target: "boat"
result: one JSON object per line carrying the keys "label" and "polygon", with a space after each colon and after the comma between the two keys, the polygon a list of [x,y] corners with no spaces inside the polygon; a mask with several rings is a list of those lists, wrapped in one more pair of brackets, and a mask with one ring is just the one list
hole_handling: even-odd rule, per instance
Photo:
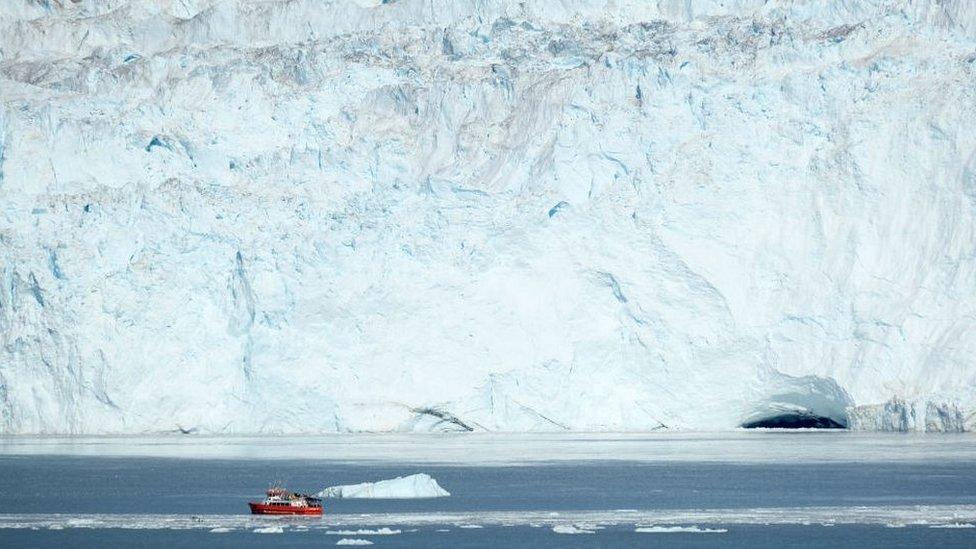
{"label": "boat", "polygon": [[261,502],[248,502],[252,514],[265,515],[304,515],[321,516],[323,511],[321,499],[305,494],[293,493],[276,486],[267,490],[265,499]]}

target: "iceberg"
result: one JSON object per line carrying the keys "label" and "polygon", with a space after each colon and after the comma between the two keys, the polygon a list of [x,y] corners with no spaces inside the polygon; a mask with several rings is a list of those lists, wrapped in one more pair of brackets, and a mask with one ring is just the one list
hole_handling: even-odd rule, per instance
{"label": "iceberg", "polygon": [[436,480],[427,474],[420,473],[392,479],[351,485],[332,486],[320,491],[317,495],[323,498],[336,498],[353,499],[357,498],[390,499],[433,498],[450,496],[449,492],[440,487]]}

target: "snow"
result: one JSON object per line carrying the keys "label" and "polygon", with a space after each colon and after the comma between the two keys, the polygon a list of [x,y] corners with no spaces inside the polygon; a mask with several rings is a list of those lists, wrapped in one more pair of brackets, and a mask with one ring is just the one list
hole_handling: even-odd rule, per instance
{"label": "snow", "polygon": [[649,527],[639,527],[635,528],[635,532],[640,533],[726,533],[728,529],[720,529],[702,528],[698,526],[653,526]]}
{"label": "snow", "polygon": [[402,477],[397,477],[393,479],[349,485],[335,486],[329,487],[319,492],[318,497],[352,499],[359,498],[392,499],[433,498],[450,496],[449,492],[440,487],[435,479],[425,473],[420,473]]}
{"label": "snow", "polygon": [[538,2],[463,0],[338,1],[251,0],[10,2],[0,17],[0,433],[331,433],[357,431],[572,431],[728,430],[759,416],[794,410],[826,416],[860,429],[950,431],[976,428],[976,131],[976,3],[957,0],[798,2],[754,0]]}
{"label": "snow", "polygon": [[350,538],[344,538],[337,541],[335,545],[357,545],[361,546],[366,545],[373,545],[372,541],[364,539]]}

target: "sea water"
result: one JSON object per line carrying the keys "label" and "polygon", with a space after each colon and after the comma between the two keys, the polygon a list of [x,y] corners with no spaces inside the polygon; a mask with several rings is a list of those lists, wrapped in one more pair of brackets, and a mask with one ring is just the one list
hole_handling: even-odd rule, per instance
{"label": "sea water", "polygon": [[[666,545],[671,546],[976,546],[976,437],[969,435],[868,435],[852,433],[739,433],[733,434],[344,436],[300,437],[107,437],[61,438],[5,437],[0,443],[0,546],[184,546],[333,545],[342,540],[365,540],[384,547],[534,546],[541,547]],[[315,492],[327,486],[379,480],[420,472],[431,474],[452,495],[446,498],[393,500],[326,500],[322,518],[250,516],[245,502],[262,498],[263,490],[275,480],[296,491]]]}

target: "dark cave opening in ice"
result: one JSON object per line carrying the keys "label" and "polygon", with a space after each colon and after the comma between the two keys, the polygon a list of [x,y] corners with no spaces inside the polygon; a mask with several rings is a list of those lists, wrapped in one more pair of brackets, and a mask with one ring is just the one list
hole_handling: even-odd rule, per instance
{"label": "dark cave opening in ice", "polygon": [[834,419],[805,412],[789,412],[743,423],[742,427],[748,429],[760,428],[783,429],[846,429],[846,425]]}

